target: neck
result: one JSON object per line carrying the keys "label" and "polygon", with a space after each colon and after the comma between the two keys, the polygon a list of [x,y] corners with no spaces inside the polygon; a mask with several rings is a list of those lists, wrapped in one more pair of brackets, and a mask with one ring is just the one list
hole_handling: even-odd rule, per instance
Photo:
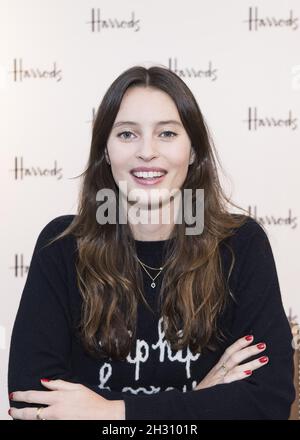
{"label": "neck", "polygon": [[134,239],[144,241],[157,241],[166,240],[170,238],[174,228],[173,213],[173,205],[171,204],[168,216],[163,217],[163,211],[160,207],[149,209],[148,208],[142,209],[141,207],[139,217],[144,220],[140,223],[135,224],[135,223],[129,221],[129,223]]}
{"label": "neck", "polygon": [[146,241],[158,241],[170,239],[174,228],[175,220],[178,215],[180,207],[180,203],[174,201],[175,199],[168,200],[161,203],[145,204],[135,204],[131,206],[127,199],[126,201],[122,198],[121,208],[124,210],[124,204],[125,202],[126,217],[135,240]]}
{"label": "neck", "polygon": [[131,229],[135,240],[146,241],[158,241],[165,240],[169,239],[171,234],[172,228],[170,228],[170,225],[145,225],[137,224],[139,225],[130,224]]}

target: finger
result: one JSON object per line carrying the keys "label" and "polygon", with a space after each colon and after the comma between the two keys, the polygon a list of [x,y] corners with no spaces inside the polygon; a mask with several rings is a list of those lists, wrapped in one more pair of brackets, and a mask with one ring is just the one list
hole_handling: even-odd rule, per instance
{"label": "finger", "polygon": [[75,383],[66,381],[61,379],[57,379],[57,380],[41,381],[42,385],[49,389],[54,390],[65,390],[65,391],[77,389],[82,386],[80,383]]}
{"label": "finger", "polygon": [[[22,408],[20,409],[12,407],[11,409],[10,407],[10,415],[13,419],[22,420],[40,420],[38,419],[37,418],[37,413],[38,407],[31,408],[31,407]],[[43,418],[47,419],[44,412],[47,408],[42,408],[40,411],[40,417]]]}
{"label": "finger", "polygon": [[238,365],[245,360],[251,357],[261,353],[266,349],[266,344],[262,342],[255,345],[250,346],[240,350],[234,353],[227,359],[226,364],[227,369],[231,369]]}
{"label": "finger", "polygon": [[238,371],[245,370],[249,370],[253,371],[258,369],[269,363],[269,357],[267,356],[262,356],[257,359],[253,360],[243,364],[236,367],[234,368]]}
{"label": "finger", "polygon": [[240,338],[227,348],[221,357],[218,363],[218,366],[224,364],[233,354],[242,349],[248,346],[253,340],[253,335],[247,335],[241,338]]}
{"label": "finger", "polygon": [[57,398],[57,394],[54,390],[53,392],[45,391],[27,390],[29,391],[17,391],[12,393],[12,398],[9,400],[16,401],[17,401],[29,403],[36,403],[49,405],[54,403]]}
{"label": "finger", "polygon": [[258,359],[237,366],[228,372],[224,377],[224,383],[229,383],[238,380],[244,379],[252,375],[253,371],[257,370],[265,365],[269,362],[269,358],[267,356],[263,356]]}
{"label": "finger", "polygon": [[254,370],[249,369],[245,369],[237,370],[234,369],[229,372],[223,377],[223,383],[230,383],[238,380],[242,380],[252,375],[253,371]]}

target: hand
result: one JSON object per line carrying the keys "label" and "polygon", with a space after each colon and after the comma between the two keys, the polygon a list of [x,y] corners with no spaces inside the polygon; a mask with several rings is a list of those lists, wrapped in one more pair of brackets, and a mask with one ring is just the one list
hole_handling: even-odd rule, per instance
{"label": "hand", "polygon": [[243,379],[250,376],[253,371],[267,364],[269,359],[265,356],[259,358],[243,364],[239,365],[244,360],[265,350],[266,344],[262,343],[247,347],[253,339],[253,336],[247,336],[237,340],[237,341],[227,348],[218,362],[209,372],[205,377],[193,390],[198,390],[214,386],[218,384],[227,383]]}
{"label": "hand", "polygon": [[[10,408],[10,416],[15,419],[28,420],[38,420],[36,417],[37,413],[37,409],[41,404],[49,406],[40,409],[40,417],[47,420],[116,420],[125,419],[125,405],[123,401],[111,401],[104,398],[80,383],[73,383],[58,379],[47,382],[40,382],[51,391],[37,391],[33,390],[25,391],[17,391],[13,392],[12,400],[31,403],[37,403],[36,407],[18,408]],[[122,417],[122,410],[124,411]]]}

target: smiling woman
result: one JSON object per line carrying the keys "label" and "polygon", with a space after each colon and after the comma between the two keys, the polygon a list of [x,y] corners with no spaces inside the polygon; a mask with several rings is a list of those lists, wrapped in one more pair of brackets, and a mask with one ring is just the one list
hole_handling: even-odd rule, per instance
{"label": "smiling woman", "polygon": [[[14,325],[11,342],[8,373],[11,415],[15,419],[269,419],[287,419],[294,396],[292,335],[282,304],[275,262],[266,232],[250,215],[231,213],[228,206],[237,207],[224,193],[218,179],[215,148],[196,100],[186,84],[168,68],[134,66],[121,74],[109,87],[96,113],[88,162],[84,172],[77,215],[60,216],[50,221],[38,236]],[[201,233],[189,234],[185,218],[178,222],[183,207],[170,195],[182,195],[187,190],[193,191],[191,211],[204,215],[205,223]],[[102,201],[97,195],[102,190],[117,200],[115,222],[101,222],[97,214]],[[123,184],[132,192],[139,191],[138,207],[148,220],[154,212],[159,214],[159,222],[135,222],[125,209],[132,203]],[[205,191],[202,213],[197,212],[199,188]],[[148,204],[156,190],[162,191],[160,203]],[[161,215],[166,205],[174,215],[165,223]],[[42,383],[41,378],[52,379]]]}
{"label": "smiling woman", "polygon": [[[141,210],[148,211],[149,201],[155,206],[155,191],[163,189],[164,191],[156,192],[163,207],[169,200],[169,195],[175,191],[179,191],[185,181],[188,171],[188,167],[193,161],[195,156],[189,135],[183,125],[175,103],[168,94],[162,90],[152,86],[137,86],[128,88],[124,94],[113,128],[107,140],[106,158],[111,167],[112,175],[119,188],[121,197],[125,196],[125,204],[128,200],[127,193],[135,189],[149,188],[149,192],[145,191],[139,191],[140,196],[138,204]],[[151,234],[151,240],[168,238],[174,225],[171,220],[164,224],[151,224],[150,219],[142,213],[147,220],[145,227],[142,222],[130,226],[137,239],[143,240]],[[172,219],[177,218],[177,212],[172,204]],[[126,182],[126,195],[118,182]]]}

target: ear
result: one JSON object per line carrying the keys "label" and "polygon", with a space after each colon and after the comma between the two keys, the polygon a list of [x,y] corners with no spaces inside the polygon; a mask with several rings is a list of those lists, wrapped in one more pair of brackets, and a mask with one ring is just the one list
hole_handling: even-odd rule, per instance
{"label": "ear", "polygon": [[108,164],[109,166],[110,164],[110,162],[107,150],[105,147],[105,157]]}
{"label": "ear", "polygon": [[195,158],[195,152],[193,146],[191,146],[191,150],[190,154],[189,165],[190,165],[194,162]]}

